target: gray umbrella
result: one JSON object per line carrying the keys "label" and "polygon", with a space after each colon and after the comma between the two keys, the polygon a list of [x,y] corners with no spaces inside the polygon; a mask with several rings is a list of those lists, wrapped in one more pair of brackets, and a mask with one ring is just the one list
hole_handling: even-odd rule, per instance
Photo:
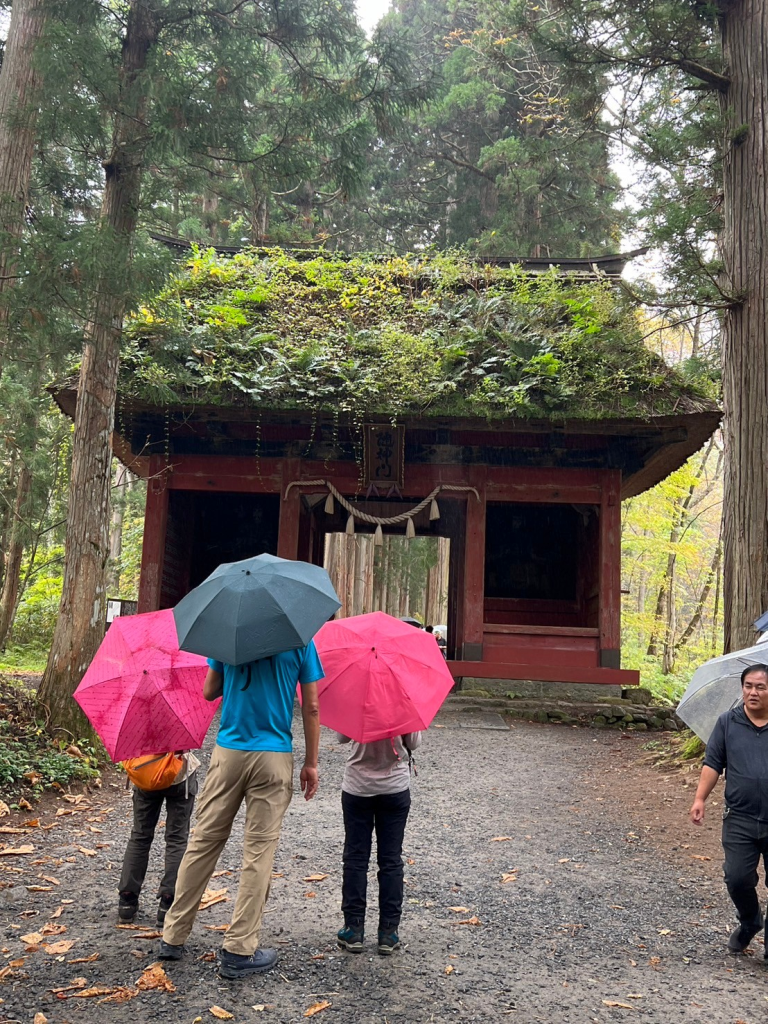
{"label": "gray umbrella", "polygon": [[752,647],[722,655],[706,662],[696,670],[677,708],[677,714],[704,742],[708,740],[718,716],[738,703],[741,698],[740,676],[743,670],[753,665],[768,662],[768,644],[764,641]]}
{"label": "gray umbrella", "polygon": [[341,604],[325,569],[302,561],[293,561],[266,554],[240,561],[222,564],[205,580],[181,600],[173,610],[180,648],[233,665],[240,665],[287,650],[306,645],[324,622],[334,614]]}

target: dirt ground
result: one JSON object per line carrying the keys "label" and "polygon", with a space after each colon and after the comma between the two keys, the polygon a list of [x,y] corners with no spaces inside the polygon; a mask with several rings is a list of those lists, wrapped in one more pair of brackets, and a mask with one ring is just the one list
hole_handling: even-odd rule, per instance
{"label": "dirt ground", "polygon": [[[160,850],[156,844],[139,920],[146,930],[116,928],[117,876],[130,822],[129,794],[113,783],[77,804],[62,798],[25,834],[1,833],[0,941],[6,965],[0,972],[0,1021],[30,1024],[40,1012],[50,1024],[215,1021],[211,1007],[220,1007],[236,1021],[299,1022],[317,1005],[317,1024],[400,1024],[458,1021],[576,1024],[622,1020],[680,1024],[759,1024],[768,1014],[768,981],[758,941],[751,956],[729,957],[724,946],[732,924],[730,906],[721,881],[717,805],[701,831],[686,823],[695,775],[667,774],[645,763],[647,736],[518,722],[508,728],[496,716],[442,711],[421,749],[406,842],[406,898],[401,934],[406,948],[391,958],[378,957],[374,943],[359,957],[337,950],[342,832],[339,795],[345,752],[324,732],[321,750],[321,791],[309,804],[296,795],[285,821],[261,943],[280,950],[279,967],[269,975],[231,983],[218,978],[213,956],[230,913],[239,871],[242,822],[239,818],[211,885],[226,898],[200,912],[183,961],[164,965],[176,991],[146,990],[123,1004],[51,991],[84,977],[88,988],[131,987],[154,958],[154,914]],[[26,952],[24,937],[48,924],[66,929],[44,936],[36,952]],[[376,938],[375,877],[371,874],[369,940]],[[33,845],[30,853],[8,852]]]}

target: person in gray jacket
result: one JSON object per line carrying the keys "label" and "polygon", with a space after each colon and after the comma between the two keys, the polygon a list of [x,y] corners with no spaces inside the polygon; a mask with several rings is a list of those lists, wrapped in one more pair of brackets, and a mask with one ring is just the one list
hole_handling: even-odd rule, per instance
{"label": "person in gray jacket", "polygon": [[[724,771],[726,775],[722,838],[726,887],[737,912],[739,924],[729,937],[728,948],[733,953],[743,952],[764,925],[757,890],[760,858],[768,871],[768,665],[756,664],[746,668],[741,675],[743,704],[729,710],[719,716],[707,744],[702,771],[690,815],[693,824],[700,825],[704,820],[706,800]],[[768,930],[765,936],[766,955],[768,959]]]}
{"label": "person in gray jacket", "polygon": [[342,907],[345,925],[337,934],[339,946],[353,953],[363,952],[364,928],[367,903],[367,877],[374,829],[376,833],[379,892],[378,952],[389,956],[400,944],[398,932],[403,904],[403,876],[402,847],[410,803],[411,752],[421,744],[421,733],[417,732],[365,744],[358,743],[337,732],[339,743],[352,743],[342,783],[342,806],[345,830],[343,858]]}

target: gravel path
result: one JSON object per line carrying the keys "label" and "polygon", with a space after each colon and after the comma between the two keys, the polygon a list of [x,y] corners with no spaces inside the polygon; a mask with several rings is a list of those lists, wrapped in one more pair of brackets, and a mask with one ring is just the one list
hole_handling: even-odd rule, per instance
{"label": "gravel path", "polygon": [[[174,1024],[214,1021],[208,1008],[219,1005],[237,1021],[300,1022],[313,1004],[329,1002],[315,1017],[319,1024],[411,1024],[415,1022],[470,1021],[575,1024],[636,1019],[655,1024],[705,1021],[709,1024],[758,1024],[768,1013],[768,985],[758,945],[754,956],[729,957],[723,947],[732,922],[717,863],[716,822],[700,833],[685,824],[683,813],[691,798],[682,783],[642,764],[642,738],[576,728],[517,724],[508,729],[494,716],[442,712],[421,749],[406,842],[406,901],[401,933],[406,949],[389,959],[377,956],[374,946],[358,957],[336,949],[342,836],[339,792],[345,752],[326,731],[321,741],[321,791],[312,803],[295,797],[285,821],[262,941],[281,950],[275,973],[241,982],[222,982],[208,956],[222,937],[204,926],[226,923],[232,904],[224,901],[200,913],[183,962],[165,965],[176,993],[144,992],[129,1002],[98,1004],[96,998],[60,1000],[49,991],[84,976],[90,986],[132,985],[151,961],[155,942],[115,928],[117,875],[130,820],[128,794],[108,787],[89,808],[46,819],[27,836],[1,835],[15,846],[32,842],[34,854],[0,856],[2,952],[11,968],[0,985],[0,1019],[31,1024],[37,1011],[50,1023],[164,1021]],[[77,939],[65,954],[25,952],[21,935],[40,929],[60,905],[67,932],[46,941]],[[236,890],[242,828],[240,817],[219,866],[211,887]],[[155,903],[145,900],[139,921],[153,928]],[[151,867],[146,892],[151,893],[160,873]],[[375,939],[375,879],[370,924]],[[70,963],[99,951],[96,962]],[[328,874],[322,881],[304,881],[311,874]]]}

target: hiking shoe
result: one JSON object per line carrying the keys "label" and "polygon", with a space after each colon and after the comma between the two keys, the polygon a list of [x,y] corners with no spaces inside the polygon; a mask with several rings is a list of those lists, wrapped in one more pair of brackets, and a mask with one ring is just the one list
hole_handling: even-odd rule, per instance
{"label": "hiking shoe", "polygon": [[362,928],[358,929],[347,925],[340,930],[337,934],[337,939],[339,947],[353,953],[361,953],[363,949],[364,932]]}
{"label": "hiking shoe", "polygon": [[121,921],[130,922],[136,917],[138,910],[138,896],[130,892],[120,892],[119,897],[118,912],[118,916]]}
{"label": "hiking shoe", "polygon": [[159,943],[157,955],[159,960],[170,960],[177,961],[182,959],[184,949],[184,945],[173,945],[168,943],[161,939]]}
{"label": "hiking shoe", "polygon": [[398,934],[396,930],[385,931],[379,929],[378,936],[378,951],[380,955],[387,956],[392,954],[396,949],[400,948],[400,942]]}
{"label": "hiking shoe", "polygon": [[756,923],[748,924],[742,923],[731,933],[727,944],[729,951],[736,953],[742,952],[746,950],[754,937],[763,927],[763,921]]}
{"label": "hiking shoe", "polygon": [[278,959],[277,952],[271,949],[257,950],[249,956],[236,954],[223,949],[220,951],[219,974],[222,978],[233,979],[245,976],[267,972],[274,967]]}
{"label": "hiking shoe", "polygon": [[159,926],[163,926],[166,915],[173,902],[174,896],[169,894],[164,894],[160,896],[157,912],[157,923]]}

